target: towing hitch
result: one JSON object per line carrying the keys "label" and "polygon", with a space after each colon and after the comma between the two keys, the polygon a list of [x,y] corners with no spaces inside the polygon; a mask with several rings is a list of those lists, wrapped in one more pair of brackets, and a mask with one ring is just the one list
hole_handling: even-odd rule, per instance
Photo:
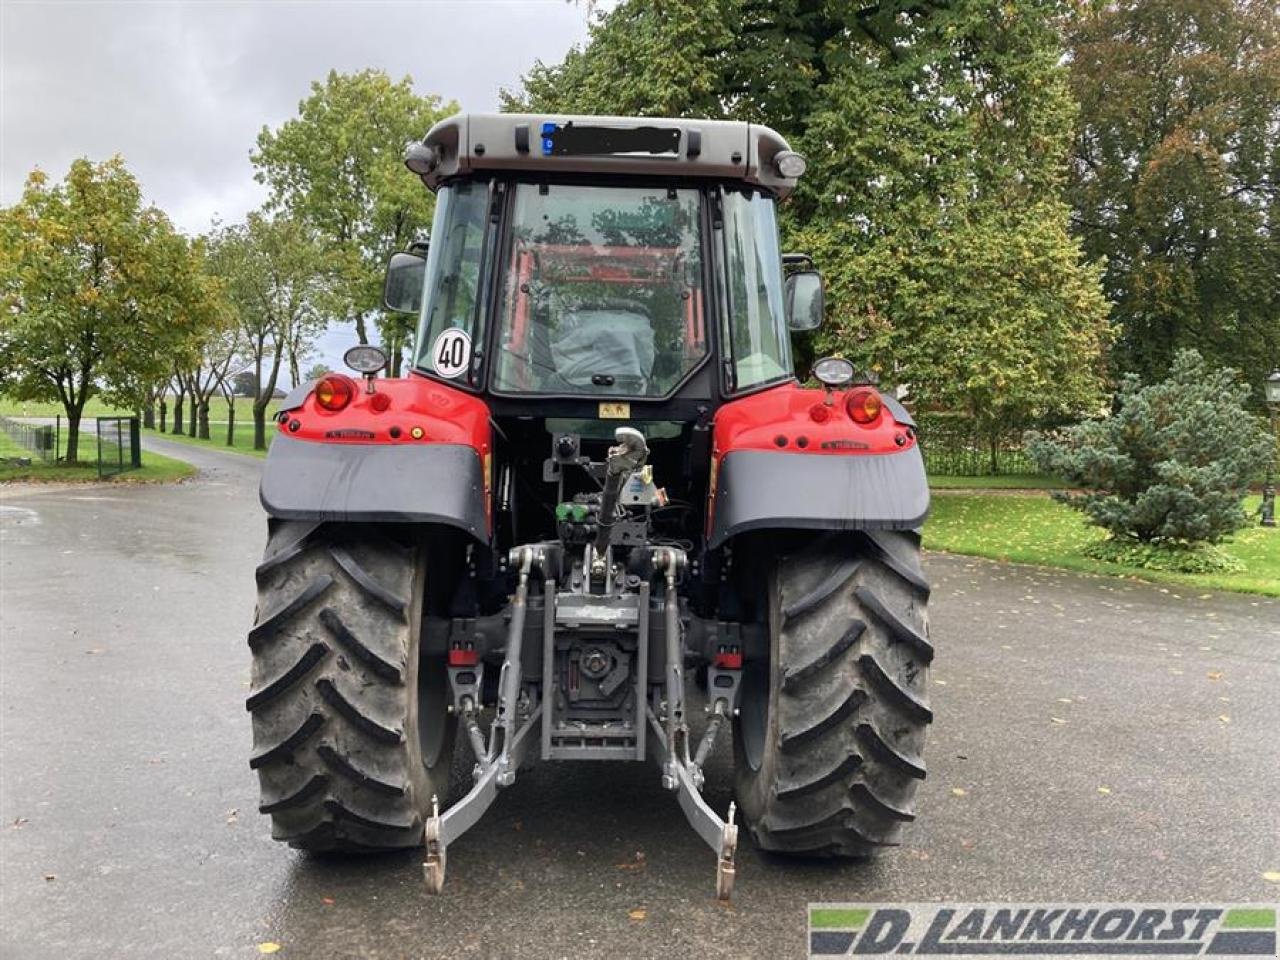
{"label": "towing hitch", "polygon": [[[449,676],[454,708],[477,757],[471,790],[442,814],[436,796],[424,829],[424,879],[428,893],[440,894],[445,880],[448,845],[476,824],[503,788],[512,785],[532,743],[540,743],[543,759],[642,760],[652,755],[660,766],[662,787],[671,790],[690,825],[716,855],[716,897],[727,902],[734,888],[738,833],[733,802],[723,820],[702,797],[703,767],[726,720],[736,712],[742,661],[718,662],[709,668],[709,718],[705,732],[691,757],[685,705],[683,653],[676,582],[687,560],[683,551],[673,547],[652,547],[652,570],[663,578],[662,641],[665,674],[660,682],[648,682],[650,584],[645,580],[635,592],[615,597],[613,606],[584,602],[589,593],[558,594],[542,546],[522,546],[512,551],[510,561],[518,576],[499,679],[497,707],[487,733],[480,726],[480,695],[483,664],[467,658],[450,659]],[[602,689],[635,709],[634,716],[590,725],[575,716],[556,682],[567,659],[571,670],[600,676]],[[543,656],[541,684],[525,683],[522,671],[530,582],[535,573],[543,573]],[[609,630],[635,634],[634,651],[621,638],[611,643],[600,639],[607,616]],[[626,672],[618,662],[633,657],[632,682],[625,691]],[[590,587],[592,558],[587,551],[583,582]],[[584,632],[583,650],[575,646],[575,631]],[[612,567],[606,552],[603,569]]]}

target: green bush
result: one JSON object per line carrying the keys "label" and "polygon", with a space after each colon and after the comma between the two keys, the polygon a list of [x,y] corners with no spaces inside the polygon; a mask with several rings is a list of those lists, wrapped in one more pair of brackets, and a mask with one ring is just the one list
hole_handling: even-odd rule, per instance
{"label": "green bush", "polygon": [[1054,495],[1082,512],[1117,538],[1167,545],[1214,544],[1248,522],[1241,505],[1250,480],[1259,475],[1274,452],[1274,439],[1260,421],[1245,410],[1250,388],[1238,382],[1233,370],[1210,367],[1194,349],[1178,353],[1168,380],[1144,388],[1133,375],[1122,382],[1116,411],[1107,418],[1084,422],[1049,435],[1030,434],[1027,440],[1027,452],[1040,470],[1057,476],[1084,492]]}

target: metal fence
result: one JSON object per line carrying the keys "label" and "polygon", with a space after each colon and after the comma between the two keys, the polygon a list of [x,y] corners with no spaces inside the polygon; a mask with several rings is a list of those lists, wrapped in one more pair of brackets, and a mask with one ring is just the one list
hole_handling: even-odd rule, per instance
{"label": "metal fence", "polygon": [[45,462],[54,462],[58,456],[58,441],[54,426],[32,424],[5,417],[0,417],[0,428],[17,444],[32,454],[32,458],[37,458]]}
{"label": "metal fence", "polygon": [[922,453],[929,473],[935,475],[976,477],[1015,474],[1032,474],[1038,472],[1024,450],[1021,429],[1010,429],[993,435],[975,432],[970,418],[961,415],[933,413],[917,414],[917,419]]}
{"label": "metal fence", "polygon": [[142,467],[139,422],[138,417],[97,417],[96,421],[97,443],[97,465],[99,478],[103,478]]}

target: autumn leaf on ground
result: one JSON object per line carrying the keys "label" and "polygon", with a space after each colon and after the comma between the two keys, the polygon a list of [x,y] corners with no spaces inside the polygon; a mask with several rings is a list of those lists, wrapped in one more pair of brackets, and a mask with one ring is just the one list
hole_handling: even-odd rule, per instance
{"label": "autumn leaf on ground", "polygon": [[277,953],[281,948],[281,944],[274,942],[265,942],[257,944],[257,947],[260,954],[272,954]]}
{"label": "autumn leaf on ground", "polygon": [[1105,786],[1100,786],[1097,788],[1097,792],[1102,795],[1109,795],[1113,792],[1111,789]]}
{"label": "autumn leaf on ground", "polygon": [[646,919],[647,915],[647,910],[643,908],[639,908],[628,911],[628,917],[633,921],[642,921]]}
{"label": "autumn leaf on ground", "polygon": [[956,797],[963,797],[967,795],[967,792],[964,788],[956,787],[951,789],[951,794]]}
{"label": "autumn leaf on ground", "polygon": [[1223,679],[1223,672],[1218,670],[1211,670],[1207,672],[1207,678],[1212,681],[1217,681]]}
{"label": "autumn leaf on ground", "polygon": [[1217,720],[1225,724],[1232,722],[1230,716],[1224,714],[1219,716]]}
{"label": "autumn leaf on ground", "polygon": [[1263,879],[1268,882],[1275,883],[1280,883],[1280,871],[1267,871],[1262,874]]}
{"label": "autumn leaf on ground", "polygon": [[1051,716],[1050,719],[1053,723],[1058,724],[1064,724],[1068,722],[1065,719],[1054,716]]}
{"label": "autumn leaf on ground", "polygon": [[334,905],[335,901],[332,897],[322,897],[321,899],[323,904],[328,905]]}

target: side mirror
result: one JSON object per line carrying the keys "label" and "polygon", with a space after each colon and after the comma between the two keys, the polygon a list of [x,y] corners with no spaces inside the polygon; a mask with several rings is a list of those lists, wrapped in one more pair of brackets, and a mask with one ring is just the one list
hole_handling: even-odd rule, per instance
{"label": "side mirror", "polygon": [[386,309],[394,312],[416,314],[420,311],[425,279],[426,259],[417,253],[394,253],[388,262],[384,284],[383,304]]}
{"label": "side mirror", "polygon": [[815,270],[801,270],[789,274],[785,281],[785,306],[789,330],[796,332],[806,332],[818,329],[823,321],[825,310],[825,297],[821,274]]}

